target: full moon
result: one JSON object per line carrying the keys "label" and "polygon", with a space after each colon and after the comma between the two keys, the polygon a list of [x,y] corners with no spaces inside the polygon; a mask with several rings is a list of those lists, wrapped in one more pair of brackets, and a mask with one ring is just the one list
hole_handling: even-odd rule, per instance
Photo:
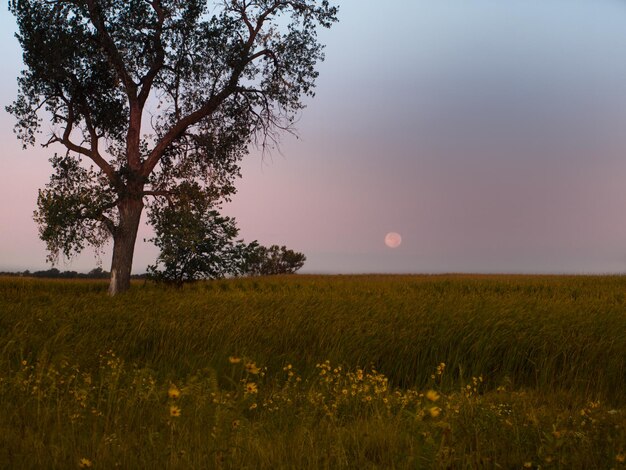
{"label": "full moon", "polygon": [[385,239],[385,243],[388,247],[393,248],[397,248],[402,242],[402,240],[401,235],[395,232],[391,232],[386,234]]}

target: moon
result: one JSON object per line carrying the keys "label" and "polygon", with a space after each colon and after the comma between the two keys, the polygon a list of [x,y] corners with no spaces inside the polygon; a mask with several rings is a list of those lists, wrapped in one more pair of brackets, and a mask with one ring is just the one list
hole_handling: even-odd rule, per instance
{"label": "moon", "polygon": [[401,235],[395,232],[390,232],[386,234],[385,239],[385,244],[390,248],[396,248],[400,246],[402,242],[402,238]]}

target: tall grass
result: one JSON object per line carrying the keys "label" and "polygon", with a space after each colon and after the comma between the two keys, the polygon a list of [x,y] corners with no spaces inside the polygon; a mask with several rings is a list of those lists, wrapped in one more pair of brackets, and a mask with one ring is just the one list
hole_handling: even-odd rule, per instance
{"label": "tall grass", "polygon": [[104,283],[89,281],[74,282],[9,279],[0,282],[0,339],[4,361],[37,360],[43,357],[67,355],[93,367],[93,352],[112,349],[129,361],[148,365],[163,374],[183,375],[202,367],[217,364],[230,354],[248,355],[275,369],[288,359],[307,374],[317,362],[327,360],[362,366],[374,365],[399,387],[423,386],[425,373],[440,361],[448,364],[447,386],[453,388],[473,375],[484,374],[494,386],[508,380],[515,385],[549,391],[557,389],[574,390],[622,404],[626,397],[626,309],[624,300],[626,277],[549,277],[359,276],[333,277],[298,276],[263,279],[243,279],[196,284],[180,290],[137,284],[130,293],[114,298],[106,297]]}
{"label": "tall grass", "polygon": [[[18,278],[0,279],[0,404],[7,412],[0,420],[0,462],[26,468],[60,468],[79,464],[81,454],[100,467],[140,468],[150,462],[176,468],[244,467],[329,468],[454,468],[541,465],[545,468],[606,468],[620,464],[626,448],[623,407],[626,403],[626,314],[623,277],[503,276],[296,276],[259,279],[238,279],[194,284],[178,290],[137,282],[128,294],[112,298],[106,296],[106,284],[98,281],[47,281]],[[227,357],[245,358],[265,367],[257,378]],[[363,388],[368,376],[387,381],[385,390],[377,394]],[[172,383],[184,390],[180,402],[166,396]],[[442,398],[436,404],[423,397],[427,389],[436,389]],[[170,406],[181,407],[181,417],[169,415]],[[324,363],[343,368],[322,374]],[[250,381],[260,389],[252,394],[244,388]],[[287,375],[287,363],[298,373],[292,377]],[[434,369],[445,362],[443,375]],[[442,413],[428,414],[435,405]],[[360,369],[366,378],[354,378]]]}

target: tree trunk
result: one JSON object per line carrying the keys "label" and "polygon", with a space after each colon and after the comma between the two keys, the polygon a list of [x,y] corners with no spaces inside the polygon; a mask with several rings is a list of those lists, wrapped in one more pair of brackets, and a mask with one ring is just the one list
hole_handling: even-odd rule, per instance
{"label": "tree trunk", "polygon": [[130,287],[130,280],[134,250],[139,224],[143,207],[143,201],[140,199],[127,199],[122,201],[118,204],[119,214],[119,224],[114,234],[114,243],[111,270],[111,278],[108,292],[112,296],[127,291]]}

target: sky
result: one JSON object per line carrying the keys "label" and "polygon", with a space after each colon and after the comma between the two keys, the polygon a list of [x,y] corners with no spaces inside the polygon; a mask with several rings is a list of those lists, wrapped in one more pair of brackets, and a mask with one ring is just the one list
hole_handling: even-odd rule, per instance
{"label": "sky", "polygon": [[[243,163],[243,178],[237,182],[238,193],[223,211],[237,219],[244,240],[285,245],[308,256],[302,273],[438,273],[445,272],[520,273],[626,273],[626,2],[616,0],[340,0],[340,23],[319,36],[326,45],[326,61],[320,65],[316,97],[308,102],[298,124],[298,138],[284,135],[280,151],[263,156],[255,150]],[[34,148],[24,151],[12,132],[14,119],[2,109],[16,97],[16,79],[22,66],[19,45],[13,37],[15,22],[6,9],[0,9],[0,53],[3,60],[0,89],[0,270],[45,269],[45,248],[32,217],[38,190],[49,178],[49,150]],[[151,232],[144,227],[139,235],[133,270],[141,273],[157,257],[157,248],[143,241]],[[58,269],[90,270],[97,265],[92,253],[87,252],[70,261],[59,262]],[[388,232],[399,232],[403,242],[394,249],[384,244]],[[102,255],[103,267],[108,270],[110,253]]]}

